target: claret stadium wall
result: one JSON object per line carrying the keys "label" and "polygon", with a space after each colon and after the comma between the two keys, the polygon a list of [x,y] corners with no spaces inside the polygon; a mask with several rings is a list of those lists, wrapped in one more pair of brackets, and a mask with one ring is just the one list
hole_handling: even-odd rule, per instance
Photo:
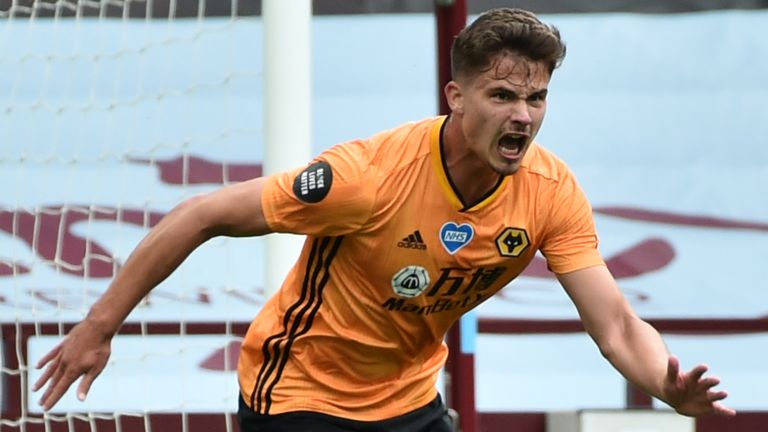
{"label": "claret stadium wall", "polygon": [[[63,431],[233,431],[237,396],[235,369],[241,337],[264,301],[264,239],[214,239],[198,250],[134,310],[114,341],[112,360],[83,403],[70,391],[50,413],[43,414],[30,387],[41,374],[33,365],[84,315],[139,240],[177,203],[188,197],[262,174],[263,151],[263,39],[259,3],[39,1],[0,0],[0,362],[0,432]],[[735,419],[703,418],[696,421],[696,432],[763,431],[768,423],[768,193],[768,80],[768,12],[760,1],[719,4],[701,1],[684,10],[657,10],[663,2],[626,2],[625,9],[615,10],[615,2],[591,2],[596,10],[583,7],[587,2],[520,2],[559,27],[568,45],[568,57],[551,82],[548,115],[538,141],[569,162],[593,203],[604,257],[638,313],[661,330],[684,366],[706,361],[730,393],[729,404],[741,412]],[[476,339],[476,402],[482,431],[545,432],[547,413],[586,410],[625,410],[631,406],[666,410],[664,404],[638,396],[608,364],[582,330],[576,312],[539,256],[525,274],[477,310],[480,333]],[[437,113],[434,16],[425,2],[353,2],[358,9],[341,10],[331,1],[317,2],[312,25],[313,151]],[[471,14],[498,3],[469,1]]]}

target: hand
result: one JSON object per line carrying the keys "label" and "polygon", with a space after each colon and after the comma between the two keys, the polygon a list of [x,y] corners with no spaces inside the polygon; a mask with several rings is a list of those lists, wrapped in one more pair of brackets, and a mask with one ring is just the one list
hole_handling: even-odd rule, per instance
{"label": "hand", "polygon": [[44,410],[48,410],[54,406],[77,378],[83,377],[78,387],[77,396],[80,401],[84,400],[93,382],[105,367],[111,352],[110,342],[113,335],[105,335],[98,325],[90,322],[87,319],[74,327],[62,342],[48,353],[37,363],[36,368],[41,369],[48,365],[42,376],[37,380],[33,387],[33,391],[37,391],[50,381],[49,385],[39,402]]}
{"label": "hand", "polygon": [[734,416],[737,412],[719,402],[728,396],[727,391],[716,391],[712,389],[720,383],[719,377],[702,377],[709,368],[705,365],[698,365],[689,372],[681,372],[679,360],[674,356],[669,356],[668,367],[663,387],[666,402],[680,414],[692,417],[709,414],[714,414],[728,416]]}

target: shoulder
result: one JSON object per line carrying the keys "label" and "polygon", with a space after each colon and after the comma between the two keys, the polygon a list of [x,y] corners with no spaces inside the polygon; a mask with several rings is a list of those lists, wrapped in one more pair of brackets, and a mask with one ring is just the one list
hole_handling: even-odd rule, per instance
{"label": "shoulder", "polygon": [[391,129],[385,130],[371,137],[371,141],[381,143],[389,143],[406,141],[417,140],[427,137],[432,130],[433,126],[442,124],[445,118],[444,116],[438,116],[434,117],[429,117],[418,121],[408,122]]}
{"label": "shoulder", "polygon": [[550,150],[545,148],[537,142],[534,142],[525,157],[522,167],[526,173],[539,180],[546,182],[560,183],[564,181],[572,180],[573,174],[571,170],[563,160]]}
{"label": "shoulder", "polygon": [[378,133],[367,140],[371,165],[375,166],[378,172],[382,174],[398,171],[416,161],[426,158],[430,152],[430,143],[433,135],[439,137],[439,128],[443,121],[443,117],[433,117],[418,121],[406,123],[395,128]]}
{"label": "shoulder", "polygon": [[401,169],[416,160],[422,159],[428,155],[430,150],[429,142],[432,130],[441,123],[439,116],[415,122],[406,123],[394,128],[380,132],[365,139],[355,139],[332,146],[319,155],[315,160],[328,163],[333,170],[333,174],[341,181],[345,178],[375,177],[386,176]]}
{"label": "shoulder", "polygon": [[266,185],[262,203],[271,228],[276,231],[311,233],[303,224],[311,220],[313,233],[348,233],[361,228],[377,207],[388,201],[389,193],[393,190],[399,190],[403,181],[387,181],[393,179],[401,180],[402,167],[409,166],[422,154],[429,155],[429,129],[438,120],[429,119],[418,122],[410,123],[377,134],[367,139],[358,139],[338,144],[322,152],[308,165],[271,176]]}

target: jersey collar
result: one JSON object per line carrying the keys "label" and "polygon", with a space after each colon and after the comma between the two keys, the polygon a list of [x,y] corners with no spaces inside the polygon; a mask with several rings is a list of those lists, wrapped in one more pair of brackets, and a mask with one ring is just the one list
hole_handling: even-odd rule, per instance
{"label": "jersey collar", "polygon": [[494,187],[485,194],[478,202],[472,203],[465,203],[450,178],[448,174],[443,152],[443,130],[447,122],[447,116],[441,116],[438,121],[433,124],[430,136],[430,143],[433,167],[444,194],[454,208],[459,211],[464,212],[470,212],[479,210],[491,203],[500,195],[508,181],[509,176],[501,177]]}

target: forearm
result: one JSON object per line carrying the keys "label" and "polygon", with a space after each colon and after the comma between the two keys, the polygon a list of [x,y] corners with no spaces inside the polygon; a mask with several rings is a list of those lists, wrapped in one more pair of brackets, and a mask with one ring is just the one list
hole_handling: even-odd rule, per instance
{"label": "forearm", "polygon": [[603,354],[626,379],[638,388],[651,395],[665,401],[664,384],[669,357],[669,353],[659,333],[651,326],[639,318],[619,289],[610,273],[605,266],[595,266],[571,273],[558,275],[559,279],[578,308],[584,327],[597,344]]}
{"label": "forearm", "polygon": [[215,192],[188,200],[167,214],[137,247],[120,270],[110,286],[94,305],[85,319],[71,330],[66,339],[42,358],[36,367],[46,369],[33,387],[35,392],[50,381],[48,388],[40,400],[44,410],[50,409],[77,378],[82,377],[78,389],[78,394],[81,399],[85,397],[93,381],[101,372],[107,363],[110,353],[110,341],[130,312],[153,288],[165,279],[200,245],[214,236],[251,236],[267,234],[270,230],[261,207],[261,196],[265,179],[258,178],[223,188]]}
{"label": "forearm", "polygon": [[633,314],[625,317],[619,331],[608,340],[598,342],[601,351],[605,357],[627,380],[639,389],[661,400],[666,401],[663,392],[663,384],[670,354],[659,333],[650,325]]}
{"label": "forearm", "polygon": [[205,223],[194,209],[199,199],[193,199],[175,208],[162,219],[139,244],[119,271],[108,289],[92,307],[86,320],[98,325],[106,335],[111,336],[116,332],[133,308],[156,286],[169,276],[193,250],[212,236]]}
{"label": "forearm", "polygon": [[115,333],[133,308],[156,286],[169,276],[186,258],[195,249],[210,238],[221,235],[230,236],[254,236],[268,234],[270,230],[261,208],[261,196],[265,178],[258,178],[226,187],[212,193],[193,198],[175,208],[159,222],[133,252],[106,292],[92,307],[86,319],[97,324],[110,336]]}

